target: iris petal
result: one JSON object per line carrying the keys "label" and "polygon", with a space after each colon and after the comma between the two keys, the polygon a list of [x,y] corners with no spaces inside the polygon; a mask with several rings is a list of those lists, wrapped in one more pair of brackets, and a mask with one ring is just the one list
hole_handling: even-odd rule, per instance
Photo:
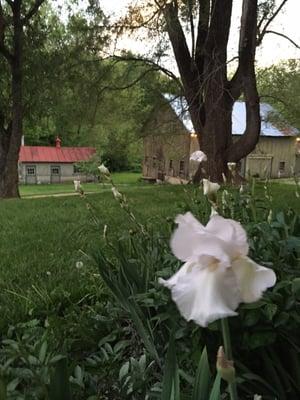
{"label": "iris petal", "polygon": [[207,232],[212,234],[226,242],[231,244],[233,248],[233,257],[240,255],[248,255],[249,246],[247,240],[247,235],[244,229],[239,222],[230,219],[226,219],[218,215],[213,215],[208,223],[205,228]]}
{"label": "iris petal", "polygon": [[254,262],[254,261],[247,257],[242,257],[232,262],[232,270],[236,277],[238,285],[240,289],[242,301],[247,303],[254,302],[260,299],[264,291],[268,288],[273,286],[276,282],[276,276],[273,270],[259,265]]}
{"label": "iris petal", "polygon": [[203,268],[203,266],[198,265],[191,267],[188,263],[181,267],[182,271],[177,276],[175,280],[173,276],[169,281],[160,282],[171,290],[173,300],[176,304],[183,317],[188,321],[193,320],[199,325],[205,327],[211,322],[221,318],[237,315],[235,311],[241,299],[237,285],[235,276],[230,269],[223,270],[219,268]]}
{"label": "iris petal", "polygon": [[170,245],[175,256],[179,259],[183,261],[187,261],[193,254],[195,248],[199,242],[199,233],[204,232],[204,226],[189,212],[183,215],[178,215],[175,221],[178,225],[171,239]]}

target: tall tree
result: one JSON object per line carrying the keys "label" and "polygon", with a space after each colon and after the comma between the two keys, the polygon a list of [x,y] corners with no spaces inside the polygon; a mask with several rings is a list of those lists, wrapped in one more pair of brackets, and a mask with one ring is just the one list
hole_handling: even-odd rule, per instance
{"label": "tall tree", "polygon": [[284,62],[264,68],[258,69],[257,72],[258,87],[261,101],[270,103],[281,113],[283,118],[285,119],[284,124],[288,123],[300,130],[300,59],[291,59]]}
{"label": "tall tree", "polygon": [[[256,85],[255,66],[255,59],[256,47],[262,40],[264,34],[269,33],[268,27],[287,1],[282,0],[277,8],[275,0],[267,0],[258,4],[258,0],[243,0],[241,20],[239,32],[238,66],[233,76],[230,80],[227,73],[228,56],[227,50],[232,17],[233,0],[153,0],[132,5],[126,18],[122,21],[123,25],[133,29],[141,27],[150,27],[152,34],[158,29],[166,31],[171,44],[180,75],[183,93],[186,98],[194,128],[197,133],[200,147],[207,155],[208,159],[205,167],[206,175],[216,181],[222,180],[222,172],[227,172],[227,162],[238,162],[253,150],[259,138],[260,128],[259,98]],[[238,141],[232,142],[232,116],[233,104],[242,94],[246,104],[246,128],[244,133]],[[201,179],[203,169],[199,167],[195,177],[196,182]],[[188,35],[191,42],[188,44]]]}
{"label": "tall tree", "polygon": [[25,1],[27,0],[0,0],[0,53],[6,60],[9,66],[10,77],[11,81],[11,111],[9,120],[0,109],[0,198],[19,197],[18,184],[18,161],[19,153],[23,131],[23,96],[22,92],[23,76],[23,53],[24,31],[28,26],[31,20],[39,10],[40,7],[46,0]]}

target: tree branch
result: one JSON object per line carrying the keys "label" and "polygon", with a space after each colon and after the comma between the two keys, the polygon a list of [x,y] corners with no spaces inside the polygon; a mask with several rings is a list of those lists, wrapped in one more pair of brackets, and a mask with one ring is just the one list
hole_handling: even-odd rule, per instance
{"label": "tree branch", "polygon": [[267,30],[266,32],[265,30],[265,34],[272,33],[270,34],[274,34],[282,37],[291,42],[296,48],[300,49],[300,46],[290,38],[286,35],[282,33],[271,30]]}
{"label": "tree branch", "polygon": [[183,89],[179,78],[171,71],[164,67],[163,67],[156,62],[150,59],[145,58],[141,58],[134,56],[117,56],[115,55],[109,58],[111,58],[120,61],[130,61],[142,63],[152,66],[154,69],[152,70],[160,71],[162,72],[170,78],[174,80],[181,89]]}
{"label": "tree branch", "polygon": [[246,129],[244,133],[238,141],[232,144],[228,151],[227,157],[228,161],[237,162],[251,152],[255,147],[259,137],[261,125],[260,115],[259,98],[256,85],[255,67],[254,65],[256,45],[257,17],[257,0],[243,0],[243,7],[241,20],[241,24],[239,48],[239,68],[238,66],[239,76],[235,78],[241,80],[246,104]]}
{"label": "tree branch", "polygon": [[192,60],[190,52],[187,45],[186,38],[184,34],[183,30],[178,17],[178,12],[177,5],[173,2],[167,4],[164,9],[164,14],[166,22],[168,34],[171,42],[175,57],[182,80],[185,87],[190,87],[192,84],[194,72],[192,68]]}
{"label": "tree branch", "polygon": [[193,5],[192,0],[188,0],[188,6],[189,18],[191,34],[192,45],[191,54],[192,58],[194,58],[195,52],[195,32],[193,14]]}
{"label": "tree branch", "polygon": [[203,57],[204,51],[204,44],[207,37],[209,22],[210,0],[199,0],[199,17],[197,35],[195,54],[195,62],[197,66],[200,77],[203,73],[203,69],[204,63]]}
{"label": "tree branch", "polygon": [[[261,44],[263,38],[266,33],[268,27],[278,14],[286,3],[287,3],[288,0],[283,0],[277,9],[270,18],[269,18],[264,27],[263,27],[261,32],[258,32],[257,42],[257,46]],[[260,21],[259,28],[261,27],[262,23],[262,21]]]}
{"label": "tree branch", "polygon": [[25,25],[29,22],[29,21],[38,11],[40,7],[46,0],[36,0],[32,7],[31,8],[22,20],[22,24]]}
{"label": "tree branch", "polygon": [[224,7],[224,2],[219,0],[215,0],[212,4],[212,8],[211,12],[209,30],[206,41],[205,46],[205,50],[211,52],[219,52],[218,56],[223,58],[220,61],[224,63],[226,62],[226,52],[231,22],[232,8],[232,0],[226,0],[226,7]]}

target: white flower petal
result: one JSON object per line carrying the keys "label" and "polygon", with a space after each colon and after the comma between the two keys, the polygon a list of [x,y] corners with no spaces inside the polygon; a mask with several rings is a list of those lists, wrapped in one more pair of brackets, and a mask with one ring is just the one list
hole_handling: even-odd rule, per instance
{"label": "white flower petal", "polygon": [[182,261],[186,261],[192,256],[194,249],[197,245],[199,241],[199,233],[203,232],[204,228],[202,224],[189,212],[183,215],[178,215],[175,221],[178,225],[171,238],[170,244],[173,252],[176,257]]}
{"label": "white flower petal", "polygon": [[236,277],[238,286],[240,290],[241,294],[242,301],[247,303],[254,302],[258,300],[262,297],[263,292],[268,288],[273,286],[276,282],[276,276],[273,270],[259,265],[254,262],[254,261],[247,257],[241,257],[232,262],[232,270]]}
{"label": "white flower petal", "polygon": [[188,269],[192,267],[193,263],[190,263],[188,262],[183,265],[182,266],[172,277],[167,280],[160,278],[158,280],[159,283],[168,288],[171,289],[177,284],[179,278],[184,276],[187,273]]}
{"label": "white flower petal", "polygon": [[235,257],[242,255],[244,256],[248,254],[249,246],[247,240],[247,235],[244,229],[239,222],[230,219],[226,219],[218,215],[213,215],[208,223],[205,228],[207,232],[208,232],[223,240],[227,243],[230,244],[233,250],[232,256]]}
{"label": "white flower petal", "polygon": [[[235,311],[240,301],[240,296],[235,277],[230,269],[223,270],[217,267],[213,268],[204,268],[200,265],[193,266],[185,264],[177,274],[168,281],[162,282],[163,284],[171,289],[172,297],[183,317],[188,321],[193,320],[199,325],[205,327],[210,323],[218,319],[227,317],[237,315]],[[172,283],[169,282],[173,279]]]}
{"label": "white flower petal", "polygon": [[207,161],[207,157],[205,153],[199,150],[194,152],[193,152],[190,157],[190,160],[193,161],[199,162],[199,163]]}
{"label": "white flower petal", "polygon": [[179,215],[176,219],[178,226],[173,235],[170,242],[171,248],[175,256],[182,261],[203,262],[206,256],[205,264],[210,263],[212,258],[215,261],[219,261],[221,267],[226,268],[231,265],[231,254],[233,251],[230,244],[206,232],[207,231],[191,213],[187,213],[184,215]]}

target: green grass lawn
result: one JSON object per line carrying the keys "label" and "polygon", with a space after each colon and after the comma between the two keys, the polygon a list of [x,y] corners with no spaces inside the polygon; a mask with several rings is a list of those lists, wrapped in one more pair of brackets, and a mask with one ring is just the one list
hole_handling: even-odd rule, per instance
{"label": "green grass lawn", "polygon": [[[74,193],[74,187],[73,182],[68,182],[70,183],[58,184],[29,185],[20,185],[20,191],[21,197],[27,197],[49,195],[63,194],[68,193]],[[115,184],[120,185],[124,185],[141,184],[140,179],[142,174],[131,172],[121,172],[117,173],[113,173],[112,178]],[[84,190],[87,192],[100,192],[106,184],[98,183],[83,183]]]}
{"label": "green grass lawn", "polygon": [[[123,231],[128,232],[132,225],[127,216],[114,199],[109,188],[96,185],[98,193],[88,195],[87,199],[95,209],[99,220],[97,228],[93,222],[85,201],[79,195],[66,197],[10,200],[0,202],[0,326],[3,330],[8,324],[57,311],[58,304],[62,302],[73,304],[81,301],[88,292],[98,291],[100,284],[96,271],[89,267],[85,269],[86,263],[83,253],[101,243],[104,224],[108,226],[108,235],[116,235]],[[124,192],[138,218],[142,221],[152,222],[158,225],[166,224],[167,217],[172,218],[183,209],[182,204],[188,201],[190,191],[194,191],[195,187],[171,186],[159,186],[147,184],[120,186],[120,190]],[[295,189],[292,185],[273,183],[272,190],[276,209],[291,207],[300,212],[300,203],[295,194]],[[23,197],[30,194],[53,194],[57,186],[22,187]],[[116,175],[114,180],[124,183],[124,175]],[[76,268],[77,261],[83,261],[84,269]],[[257,189],[258,197],[262,194],[263,188],[260,184]],[[131,182],[136,183],[132,174],[130,174]],[[73,192],[73,185],[68,188]]]}

